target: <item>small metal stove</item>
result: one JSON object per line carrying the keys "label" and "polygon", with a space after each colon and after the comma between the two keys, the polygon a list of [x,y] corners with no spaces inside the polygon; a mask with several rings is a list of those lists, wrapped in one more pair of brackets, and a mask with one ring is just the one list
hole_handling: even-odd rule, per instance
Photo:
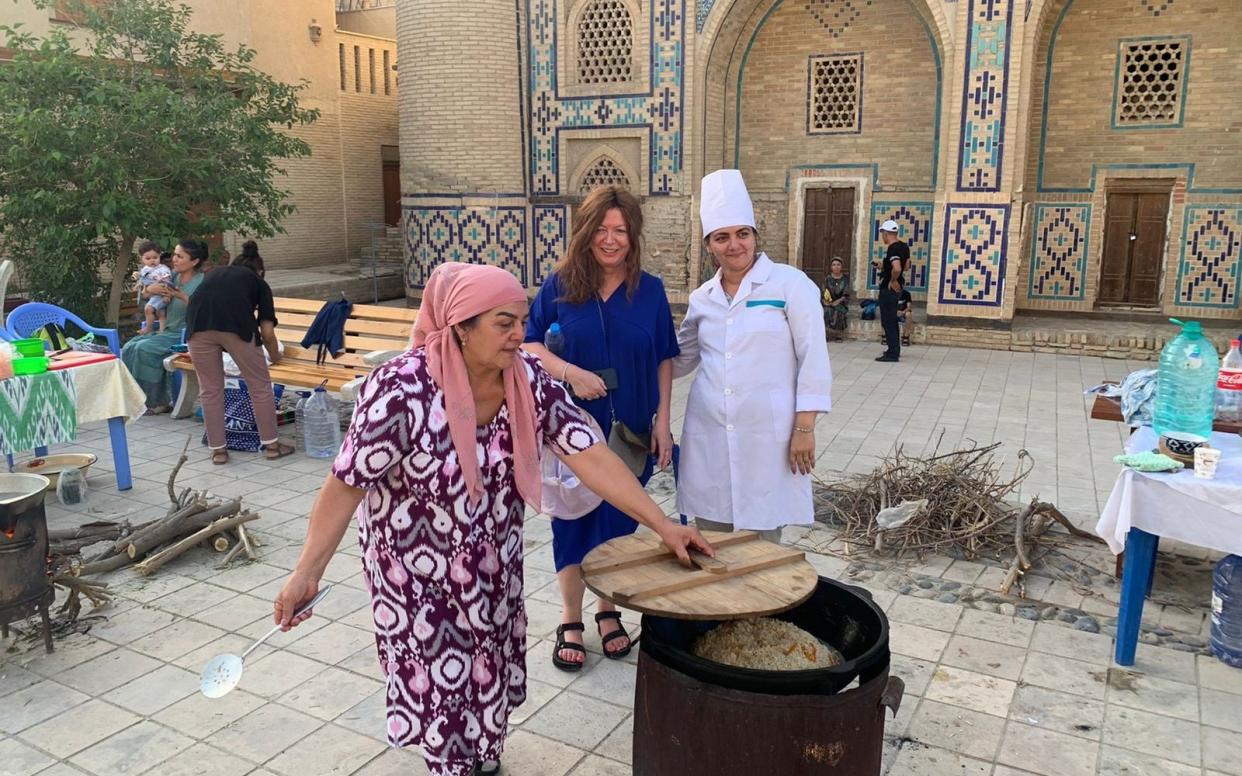
{"label": "small metal stove", "polygon": [[53,650],[49,608],[54,599],[54,588],[48,573],[48,551],[49,547],[44,498],[49,481],[45,476],[26,474],[0,474],[0,634],[8,638],[8,625],[37,614],[41,615],[45,648],[50,654]]}

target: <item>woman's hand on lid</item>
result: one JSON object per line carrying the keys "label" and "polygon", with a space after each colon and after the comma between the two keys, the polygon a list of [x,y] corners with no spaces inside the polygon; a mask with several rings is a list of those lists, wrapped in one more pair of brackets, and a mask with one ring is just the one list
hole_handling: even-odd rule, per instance
{"label": "woman's hand on lid", "polygon": [[675,553],[680,564],[690,569],[691,565],[688,549],[694,549],[710,557],[714,557],[714,550],[697,529],[691,526],[685,526],[666,520],[657,528],[657,532],[664,544]]}

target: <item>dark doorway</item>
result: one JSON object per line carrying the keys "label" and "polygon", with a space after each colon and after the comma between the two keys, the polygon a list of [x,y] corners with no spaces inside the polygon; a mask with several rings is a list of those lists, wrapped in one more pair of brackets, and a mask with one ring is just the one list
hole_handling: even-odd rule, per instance
{"label": "dark doorway", "polygon": [[1107,197],[1104,239],[1098,304],[1158,308],[1170,195],[1165,192],[1110,192]]}
{"label": "dark doorway", "polygon": [[828,272],[831,257],[839,257],[845,261],[847,271],[853,267],[854,228],[854,202],[855,190],[851,187],[806,189],[803,228],[803,242],[801,254],[801,268],[818,285],[822,285]]}
{"label": "dark doorway", "polygon": [[385,223],[389,226],[398,226],[400,222],[400,165],[398,161],[389,161],[385,160],[382,167],[384,214]]}

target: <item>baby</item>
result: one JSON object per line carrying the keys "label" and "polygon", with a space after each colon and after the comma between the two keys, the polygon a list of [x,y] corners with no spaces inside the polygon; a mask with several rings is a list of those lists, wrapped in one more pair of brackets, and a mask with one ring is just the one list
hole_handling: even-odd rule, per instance
{"label": "baby", "polygon": [[[137,274],[138,285],[138,303],[143,304],[142,289],[157,284],[168,284],[171,279],[171,271],[163,262],[163,257],[158,250],[153,248],[142,253],[140,259],[143,265]],[[154,331],[154,323],[158,318],[160,331],[164,330],[166,323],[166,310],[168,299],[159,295],[154,295],[146,300],[144,307],[145,320],[138,334],[148,334]]]}

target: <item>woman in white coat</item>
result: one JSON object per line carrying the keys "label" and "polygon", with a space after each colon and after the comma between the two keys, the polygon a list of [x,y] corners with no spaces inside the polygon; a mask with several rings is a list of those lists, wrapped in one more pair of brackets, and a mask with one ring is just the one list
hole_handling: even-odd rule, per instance
{"label": "woman in white coat", "polygon": [[679,512],[694,517],[699,530],[756,530],[770,541],[779,541],[782,525],[810,525],[814,516],[811,475],[815,459],[814,423],[818,414],[831,409],[831,373],[818,286],[799,269],[774,262],[758,249],[753,207],[739,170],[720,170],[703,178],[700,211],[706,247],[719,268],[715,275],[691,294],[687,313],[677,336],[681,352],[674,362],[674,375],[680,378],[699,368],[688,397],[682,434],[678,496]]}

